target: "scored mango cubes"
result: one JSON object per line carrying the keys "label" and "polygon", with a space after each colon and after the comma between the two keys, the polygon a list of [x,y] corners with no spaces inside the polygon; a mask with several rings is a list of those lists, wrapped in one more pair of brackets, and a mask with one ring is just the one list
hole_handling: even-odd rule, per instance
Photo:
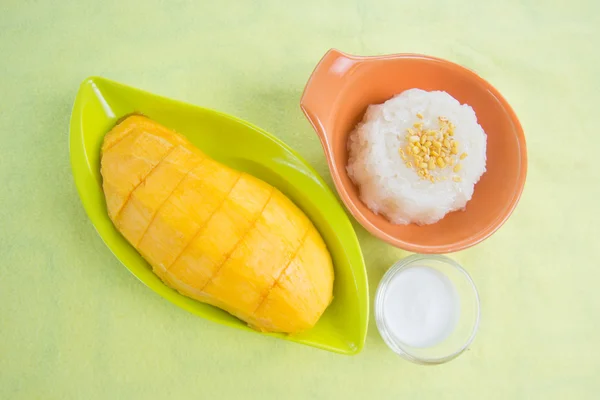
{"label": "scored mango cubes", "polygon": [[116,227],[147,261],[161,280],[185,296],[222,308],[260,331],[296,333],[313,327],[331,302],[334,275],[330,254],[315,227],[297,206],[274,187],[248,174],[233,170],[205,155],[182,136],[143,116],[133,115],[124,119],[106,135],[102,147],[101,170],[108,214]]}

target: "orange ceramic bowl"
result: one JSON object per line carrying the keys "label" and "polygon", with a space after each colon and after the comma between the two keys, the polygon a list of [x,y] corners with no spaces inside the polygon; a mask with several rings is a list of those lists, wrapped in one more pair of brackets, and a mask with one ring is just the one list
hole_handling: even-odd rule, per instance
{"label": "orange ceramic bowl", "polygon": [[[375,236],[399,248],[420,253],[449,253],[470,247],[489,237],[508,219],[518,202],[525,183],[527,166],[526,144],[522,128],[513,110],[497,90],[471,70],[441,59],[417,54],[402,54],[377,57],[364,57],[350,56],[331,49],[319,63],[308,82],[301,100],[301,107],[320,137],[337,190],[346,206],[358,221]],[[362,118],[368,105],[381,103],[409,88],[446,91],[460,102],[469,104],[475,110],[479,123],[487,133],[487,170],[475,187],[473,198],[467,203],[466,210],[450,213],[437,223],[424,226],[412,225],[395,225],[382,216],[374,214],[360,201],[358,190],[346,173],[348,135]]]}

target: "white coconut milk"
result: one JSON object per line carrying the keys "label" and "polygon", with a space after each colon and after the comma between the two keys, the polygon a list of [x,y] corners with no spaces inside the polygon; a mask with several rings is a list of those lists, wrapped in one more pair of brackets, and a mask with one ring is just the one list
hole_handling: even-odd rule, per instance
{"label": "white coconut milk", "polygon": [[454,329],[460,313],[459,297],[453,284],[450,279],[440,272],[430,267],[420,266],[414,266],[396,274],[389,283],[384,297],[383,314],[390,333],[396,339],[409,346],[420,348],[431,347],[443,341]]}

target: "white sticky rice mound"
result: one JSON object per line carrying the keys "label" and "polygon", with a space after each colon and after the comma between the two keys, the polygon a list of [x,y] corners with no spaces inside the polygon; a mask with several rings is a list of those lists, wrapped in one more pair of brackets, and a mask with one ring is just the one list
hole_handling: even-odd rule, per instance
{"label": "white sticky rice mound", "polygon": [[[376,214],[381,214],[395,224],[433,224],[450,212],[464,209],[473,194],[475,185],[486,170],[486,134],[478,123],[474,110],[467,104],[462,105],[446,92],[438,91],[429,92],[418,89],[409,89],[382,104],[369,106],[363,119],[351,133],[348,141],[349,159],[347,169],[349,176],[359,188],[361,200]],[[414,123],[422,121],[424,129],[439,130],[439,116],[445,117],[455,125],[454,139],[459,142],[459,154],[468,153],[467,157],[459,162],[463,168],[456,174],[451,167],[433,170],[432,175],[448,179],[434,183],[420,178],[415,170],[407,167],[399,154],[399,149],[407,146],[406,132]],[[456,182],[452,179],[458,175],[462,181]],[[417,113],[422,113],[423,120],[417,119]]]}

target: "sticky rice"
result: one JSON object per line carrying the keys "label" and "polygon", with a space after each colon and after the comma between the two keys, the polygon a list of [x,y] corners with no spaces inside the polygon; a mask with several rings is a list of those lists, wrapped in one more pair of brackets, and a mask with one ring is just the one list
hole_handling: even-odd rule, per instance
{"label": "sticky rice", "polygon": [[[467,104],[461,104],[446,92],[409,89],[382,104],[369,106],[363,119],[351,133],[348,140],[349,159],[346,171],[359,189],[361,199],[374,213],[383,215],[394,224],[432,224],[443,218],[447,213],[464,209],[473,195],[475,185],[486,171],[486,134],[478,123],[474,110]],[[445,142],[449,147],[436,147]]]}

